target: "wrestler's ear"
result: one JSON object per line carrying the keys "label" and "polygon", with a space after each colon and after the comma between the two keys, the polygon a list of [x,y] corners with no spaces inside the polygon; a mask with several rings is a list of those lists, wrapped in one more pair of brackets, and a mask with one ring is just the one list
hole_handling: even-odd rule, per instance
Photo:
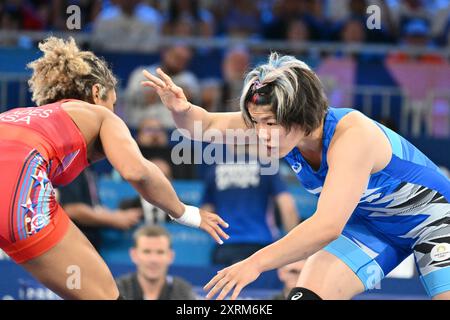
{"label": "wrestler's ear", "polygon": [[92,96],[91,98],[94,104],[100,104],[101,101],[100,97],[100,93],[101,87],[100,89],[100,84],[95,84],[92,86],[91,93],[92,91]]}

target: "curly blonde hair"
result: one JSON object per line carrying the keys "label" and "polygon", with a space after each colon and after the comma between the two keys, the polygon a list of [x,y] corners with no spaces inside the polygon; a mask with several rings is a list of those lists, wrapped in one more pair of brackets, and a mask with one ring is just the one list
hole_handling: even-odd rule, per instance
{"label": "curly blonde hair", "polygon": [[32,77],[28,82],[32,96],[32,100],[38,105],[42,105],[52,103],[63,99],[70,98],[77,99],[93,103],[92,90],[92,86],[96,84],[100,85],[100,98],[106,101],[108,92],[116,87],[117,81],[115,77],[105,61],[89,51],[80,51],[74,39],[71,37],[67,40],[54,37],[49,37],[39,44],[39,48],[43,53],[42,57],[28,64],[27,67],[33,71]]}

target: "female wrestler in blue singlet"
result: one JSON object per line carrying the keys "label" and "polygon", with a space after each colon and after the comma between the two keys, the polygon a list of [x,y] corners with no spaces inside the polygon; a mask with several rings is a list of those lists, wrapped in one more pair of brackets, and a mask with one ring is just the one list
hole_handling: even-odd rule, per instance
{"label": "female wrestler in blue singlet", "polygon": [[299,225],[283,238],[259,251],[248,258],[221,271],[205,286],[209,299],[216,294],[222,300],[233,289],[231,299],[236,298],[243,287],[253,281],[263,272],[309,257],[295,288],[290,295],[290,299],[350,299],[355,295],[373,287],[386,275],[413,252],[427,294],[436,299],[450,299],[450,180],[420,151],[399,135],[355,110],[329,108],[320,79],[307,65],[293,57],[271,54],[268,63],[253,69],[246,77],[240,103],[242,112],[222,113],[210,113],[188,102],[180,88],[176,86],[166,74],[158,70],[159,78],[144,71],[147,80],[142,84],[155,88],[166,106],[171,110],[177,126],[193,132],[195,122],[200,120],[204,130],[217,129],[224,133],[226,129],[242,129],[253,128],[270,153],[285,158],[307,190],[319,197],[317,208],[313,216]]}

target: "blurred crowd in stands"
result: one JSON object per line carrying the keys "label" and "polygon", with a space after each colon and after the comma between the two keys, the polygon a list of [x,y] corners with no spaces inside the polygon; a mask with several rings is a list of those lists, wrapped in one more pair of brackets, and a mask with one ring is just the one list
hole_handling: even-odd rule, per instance
{"label": "blurred crowd in stands", "polygon": [[[119,39],[131,42],[141,38],[154,39],[161,35],[170,36],[224,37],[247,38],[296,41],[340,41],[352,43],[389,43],[440,46],[449,45],[450,5],[449,0],[275,0],[80,0],[2,0],[0,4],[0,30],[11,30],[66,31],[67,9],[71,5],[77,5],[81,10],[81,32],[91,33],[98,38],[99,45],[115,48],[123,47],[123,41],[111,41]],[[367,9],[368,5],[376,5],[380,8],[381,30],[369,30],[366,26],[368,16]],[[150,49],[153,42],[148,43]]]}
{"label": "blurred crowd in stands", "polygon": [[[436,126],[432,114],[440,114],[435,119],[447,119],[446,107],[432,107],[450,82],[448,56],[431,52],[416,55],[402,48],[409,46],[438,49],[450,45],[450,0],[202,0],[2,0],[0,4],[0,31],[22,31],[17,38],[0,37],[0,46],[26,46],[33,49],[37,42],[27,37],[24,31],[70,31],[66,20],[75,11],[67,9],[74,5],[80,8],[80,34],[89,36],[91,49],[97,52],[144,52],[149,55],[150,64],[129,66],[129,75],[121,75],[119,113],[132,129],[139,129],[151,118],[154,129],[145,130],[147,136],[161,136],[163,130],[169,132],[175,127],[170,113],[162,104],[154,90],[141,90],[142,68],[154,72],[159,66],[173,78],[175,83],[182,88],[190,101],[214,112],[235,111],[239,109],[238,101],[245,73],[267,55],[269,48],[261,50],[244,46],[239,40],[283,40],[286,46],[276,49],[281,53],[294,54],[315,69],[321,77],[330,98],[330,105],[350,107],[362,102],[351,99],[353,85],[358,84],[355,60],[350,54],[343,54],[347,44],[390,44],[396,46],[383,57],[389,73],[409,99],[402,108],[402,121],[411,116],[413,136],[420,136],[423,126],[428,136],[447,136],[449,125]],[[207,40],[234,39],[238,41],[219,53],[220,60],[210,59],[216,54],[211,47],[198,43],[193,47],[182,40],[194,37]],[[340,61],[326,60],[323,52],[315,53],[313,45],[306,50],[290,47],[306,42],[337,42],[341,44],[332,52]],[[220,75],[193,73],[192,63],[202,60],[206,63],[220,65]],[[368,17],[375,12],[367,9],[373,5],[380,10],[381,29],[368,28]],[[168,45],[160,41],[162,36],[174,36],[179,40]],[[155,139],[160,148],[170,143],[170,137]],[[395,126],[405,133],[407,125],[396,120]],[[366,51],[359,56],[366,58],[374,54]],[[394,84],[380,81],[377,86],[388,86]],[[422,78],[421,85],[408,79]],[[374,75],[374,79],[389,79],[382,75]],[[423,62],[436,68],[423,68]],[[364,84],[373,84],[369,78]],[[411,63],[404,67],[398,63]],[[116,73],[117,63],[112,67]],[[159,61],[150,58],[159,56]]]}

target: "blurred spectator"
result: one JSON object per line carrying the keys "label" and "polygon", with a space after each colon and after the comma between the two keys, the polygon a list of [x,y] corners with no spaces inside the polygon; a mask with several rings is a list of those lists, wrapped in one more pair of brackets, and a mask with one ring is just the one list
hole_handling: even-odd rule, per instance
{"label": "blurred spectator", "polygon": [[[396,34],[396,27],[393,21],[391,11],[384,0],[343,0],[339,2],[334,1],[328,2],[329,7],[328,9],[331,15],[331,19],[336,23],[332,38],[336,39],[339,38],[336,33],[341,33],[344,28],[350,24],[355,25],[357,20],[359,21],[365,34],[364,39],[365,42],[393,42]],[[368,29],[366,25],[369,17],[367,10],[370,5],[376,5],[380,11],[380,25],[381,29]]]}
{"label": "blurred spectator", "polygon": [[222,89],[221,81],[216,79],[207,79],[202,81],[200,85],[201,89],[200,106],[206,110],[210,112],[214,112],[218,110]]}
{"label": "blurred spectator", "polygon": [[20,15],[16,12],[9,10],[8,10],[3,6],[5,5],[0,4],[0,24],[1,30],[20,30],[21,28],[21,19]]}
{"label": "blurred spectator", "polygon": [[225,244],[216,247],[213,253],[212,261],[214,264],[229,265],[246,258],[274,240],[274,229],[273,209],[274,203],[278,206],[285,231],[289,231],[298,224],[299,218],[294,200],[278,173],[274,175],[265,175],[261,173],[261,164],[255,160],[251,160],[247,163],[220,163],[209,167],[205,176],[205,189],[202,201],[204,209],[216,212],[231,226],[226,230],[230,237]]}
{"label": "blurred spectator", "polygon": [[154,50],[158,49],[158,39],[160,32],[162,21],[162,16],[158,11],[142,1],[138,0],[116,0],[112,6],[108,7],[100,13],[94,24],[94,44],[97,48],[116,51],[143,50]]}
{"label": "blurred spectator", "polygon": [[329,28],[330,22],[326,14],[324,6],[324,1],[320,0],[307,0],[306,3],[306,9],[302,16],[303,21],[304,19],[305,25],[309,31],[309,40],[327,40],[329,37]]}
{"label": "blurred spectator", "polygon": [[[339,3],[332,1],[328,2],[329,10],[331,19],[335,25],[335,32],[340,33],[338,32],[342,30],[345,23],[346,22],[353,19],[360,20],[364,19],[359,11],[359,7],[361,7],[361,5],[356,5],[356,11],[357,12],[352,12],[352,9],[355,10],[355,6],[351,5],[352,0],[344,0]],[[355,2],[362,2],[362,7],[365,5],[365,1],[363,0]],[[335,34],[332,38],[336,38]]]}
{"label": "blurred spectator", "polygon": [[[81,12],[81,30],[86,31],[91,31],[93,23],[100,12],[102,7],[102,0],[52,0],[51,3],[51,13],[50,18],[52,21],[52,29],[67,31],[66,23],[68,15],[66,11],[70,5],[75,5],[79,7]],[[45,17],[45,13],[45,7],[41,4],[40,8]]]}
{"label": "blurred spectator", "polygon": [[450,1],[443,1],[441,7],[437,8],[435,16],[432,23],[432,28],[431,32],[432,36],[436,39],[439,44],[444,46],[450,42],[448,42],[450,34]]}
{"label": "blurred spectator", "polygon": [[200,93],[199,83],[197,77],[187,69],[192,57],[192,50],[186,45],[181,43],[164,49],[161,55],[161,62],[157,64],[148,66],[141,66],[137,68],[131,73],[126,90],[127,108],[127,123],[135,128],[141,119],[151,117],[160,121],[165,128],[174,128],[175,126],[170,112],[161,102],[156,92],[153,88],[149,88],[143,89],[141,83],[145,78],[142,74],[142,70],[147,69],[151,74],[156,74],[156,70],[159,66],[166,73],[171,76],[174,83],[183,88],[185,94],[189,101],[197,103]]}
{"label": "blurred spectator", "polygon": [[112,211],[105,207],[101,206],[94,175],[88,167],[72,182],[66,186],[58,188],[59,192],[60,202],[66,212],[69,216],[86,236],[98,251],[101,244],[101,240],[100,227],[108,227],[123,230],[127,230],[140,222],[142,215],[142,210],[138,209],[122,210]]}
{"label": "blurred spectator", "polygon": [[404,32],[410,22],[419,20],[427,26],[427,34],[430,39],[434,39],[441,40],[441,44],[444,36],[446,23],[450,13],[450,3],[447,1],[435,1],[413,0],[399,0],[392,8],[392,13],[393,19],[401,36],[405,36]]}
{"label": "blurred spectator", "polygon": [[136,140],[138,144],[141,148],[160,147],[168,147],[168,136],[166,131],[162,125],[157,119],[151,118],[143,118],[139,124]]}
{"label": "blurred spectator", "polygon": [[[169,141],[168,132],[157,119],[151,118],[147,118],[142,120],[139,127],[137,135],[137,142],[144,157],[151,161],[156,161],[155,164],[161,164],[164,166],[160,168],[165,174],[170,181],[172,178],[177,179],[187,180],[195,178],[195,168],[193,164],[193,160],[189,163],[174,164],[172,160],[172,150]],[[160,163],[164,160],[164,164]],[[165,170],[167,166],[169,170]]]}
{"label": "blurred spectator", "polygon": [[[402,34],[401,44],[404,46],[421,47],[433,47],[434,45],[431,38],[430,28],[426,22],[420,19],[412,19],[405,24]],[[423,63],[442,64],[446,64],[446,59],[438,54],[430,53],[426,53],[418,55],[404,52],[400,49],[401,51],[389,54],[388,58],[390,62],[401,63],[409,62],[415,60]]]}
{"label": "blurred spectator", "polygon": [[[169,142],[168,131],[165,129],[160,121],[154,118],[145,118],[140,121],[136,135],[136,142],[137,142],[141,152],[145,158],[151,161],[157,161],[157,165],[162,161],[166,162],[161,169],[166,175],[169,180],[173,178],[186,180],[195,178],[195,167],[193,164],[193,160],[189,163],[174,164],[172,160],[172,150]],[[171,171],[164,170],[167,166]],[[115,170],[114,172],[118,176],[119,176]],[[118,177],[119,180],[122,178]]]}
{"label": "blurred spectator", "polygon": [[395,5],[391,4],[397,0],[340,0],[338,1],[326,1],[326,8],[324,8],[324,11],[328,12],[329,17],[332,21],[337,22],[341,21],[355,17],[362,18],[367,17],[367,8],[372,5],[375,5],[381,9],[381,15],[382,25],[389,25],[389,19],[392,19],[391,12],[391,8],[395,8]]}
{"label": "blurred spectator", "polygon": [[350,44],[363,43],[366,39],[366,32],[365,25],[358,19],[351,19],[347,21],[343,25],[340,36],[342,41],[345,43]]}
{"label": "blurred spectator", "polygon": [[[144,215],[144,220],[147,225],[158,224],[166,223],[171,221],[170,217],[161,209],[146,201],[142,198],[140,198],[140,202]],[[169,180],[173,180],[172,169],[171,164],[164,159],[155,157],[150,159],[163,173]]]}
{"label": "blurred spectator", "polygon": [[[119,205],[120,209],[124,210],[133,209],[138,209],[143,211],[144,220],[147,225],[160,224],[168,222],[172,222],[171,221],[170,217],[161,209],[148,202],[139,196],[129,199],[125,199],[121,201]],[[148,160],[154,163],[163,173],[171,181],[173,177],[171,164],[165,158],[153,155],[152,156],[148,156]]]}
{"label": "blurred spectator", "polygon": [[[155,164],[170,181],[173,177],[172,170],[170,149],[168,145],[168,136],[167,132],[162,125],[157,119],[149,118],[143,118],[139,124],[136,136],[136,141],[144,157]],[[133,198],[122,200],[119,206],[122,209],[129,209],[133,208],[143,210],[145,224],[157,224],[170,221],[170,219],[164,211],[157,207],[149,203],[139,196]],[[115,170],[114,174],[118,174]]]}
{"label": "blurred spectator", "polygon": [[173,178],[172,169],[170,165],[165,159],[161,158],[155,156],[155,157],[150,158],[150,161],[154,163],[161,171],[166,177],[170,182]]}
{"label": "blurred spectator", "polygon": [[18,38],[9,34],[15,31],[24,30],[36,31],[44,28],[44,23],[28,3],[20,0],[8,0],[0,2],[0,29],[3,33],[3,35],[0,39],[0,46],[9,46],[7,47],[19,46],[28,48],[32,46],[32,42],[27,36],[21,35]]}
{"label": "blurred spectator", "polygon": [[196,36],[196,33],[198,29],[196,27],[197,24],[190,20],[186,18],[182,18],[182,19],[177,20],[172,23],[168,26],[164,32],[164,35],[170,36],[183,37],[192,37]]}
{"label": "blurred spectator", "polygon": [[[167,162],[171,163],[170,148],[168,142],[168,133],[159,120],[152,118],[145,118],[140,121],[136,135],[136,141],[143,155],[146,159],[151,160],[154,158],[163,159]],[[169,178],[173,176],[171,173],[169,175],[165,175]]]}
{"label": "blurred spectator", "polygon": [[[383,0],[372,0],[371,2],[377,5],[381,10],[381,28],[380,35],[384,37],[380,39],[383,41],[394,43],[397,41],[398,35],[398,29],[394,20],[392,10],[387,1]],[[371,30],[371,32],[375,32],[377,30]]]}
{"label": "blurred spectator", "polygon": [[392,11],[393,18],[398,30],[404,30],[405,26],[412,20],[421,20],[429,26],[430,26],[434,15],[432,10],[426,6],[424,0],[402,0],[395,6],[393,6]]}
{"label": "blurred spectator", "polygon": [[257,35],[260,31],[260,24],[259,9],[256,1],[250,0],[229,0],[230,2],[226,15],[224,18],[224,24],[226,33],[228,37],[244,38]]}
{"label": "blurred spectator", "polygon": [[35,9],[30,5],[28,1],[22,0],[5,0],[0,3],[0,17],[1,23],[0,25],[2,30],[43,30],[45,26],[43,22],[36,13]]}
{"label": "blurred spectator", "polygon": [[[156,133],[157,137],[142,137],[149,134],[139,133],[141,130],[145,131],[155,125],[159,126],[158,122],[150,121],[148,120],[143,120],[143,124],[140,128],[138,135],[137,142],[141,142],[144,140],[148,143],[145,145],[139,145],[141,151],[144,157],[155,164],[163,173],[170,182],[175,178],[176,179],[184,180],[193,179],[195,175],[195,167],[191,164],[186,164],[174,165],[171,156],[171,150],[166,144],[162,144],[161,136],[160,133]],[[144,218],[146,224],[158,224],[172,221],[164,211],[157,207],[149,203],[142,198],[138,196],[137,197],[122,200],[119,205],[120,209],[124,210],[131,209],[139,209],[143,210]],[[118,173],[114,170],[114,174],[118,175]]]}
{"label": "blurred spectator", "polygon": [[302,16],[303,10],[302,1],[294,0],[277,0],[273,2],[273,7],[267,12],[263,13],[263,28],[262,33],[264,38],[269,39],[279,40],[286,39],[286,31],[290,22],[298,19]]}
{"label": "blurred spectator", "polygon": [[[302,43],[306,42],[310,40],[311,33],[308,25],[303,19],[298,19],[296,20],[291,20],[288,25],[286,33],[286,39],[289,44],[295,46]],[[307,49],[302,50],[290,48],[282,51],[285,54],[300,56],[304,59],[307,54]]]}
{"label": "blurred spectator", "polygon": [[349,18],[365,18],[366,16],[366,10],[368,6],[368,1],[364,0],[350,0],[348,4],[349,8]]}
{"label": "blurred spectator", "polygon": [[287,39],[294,40],[292,33],[295,29],[299,29],[301,23],[303,29],[301,38],[303,41],[308,40],[324,40],[328,38],[328,26],[329,22],[324,9],[324,2],[320,0],[279,0],[274,2],[274,5],[270,12],[264,12],[262,16],[263,30],[263,36],[267,39]]}
{"label": "blurred spectator", "polygon": [[286,300],[291,290],[296,287],[296,284],[306,261],[307,260],[301,260],[296,262],[295,262],[277,269],[277,273],[278,277],[283,284],[282,292],[272,297],[272,300]]}
{"label": "blurred spectator", "polygon": [[[157,160],[161,160],[154,163],[158,166],[163,160],[166,163],[160,168],[169,180],[173,177],[172,171],[170,165],[172,163],[171,158],[171,151],[168,142],[168,133],[159,120],[152,118],[144,118],[139,124],[138,130],[136,136],[136,141],[144,157],[150,161]],[[168,165],[169,170],[165,170]]]}
{"label": "blurred spectator", "polygon": [[[30,0],[29,3],[33,6],[35,14],[42,23],[43,25],[43,29],[48,30],[54,28],[53,23],[54,19],[55,21],[53,6],[56,1],[51,1],[53,2],[42,0]],[[67,16],[66,12],[64,12],[64,16]]]}
{"label": "blurred spectator", "polygon": [[327,1],[327,10],[329,14],[330,19],[334,22],[338,22],[349,19],[356,14],[356,15],[360,16],[365,14],[366,8],[368,4],[366,0],[341,0],[339,1]]}
{"label": "blurred spectator", "polygon": [[450,46],[450,16],[449,14],[449,18],[445,29],[440,39],[441,39],[441,43],[447,46],[447,47]]}
{"label": "blurred spectator", "polygon": [[426,22],[420,19],[414,19],[416,20],[411,20],[407,22],[404,26],[402,34],[403,35],[402,42],[407,45],[416,46],[420,46],[424,47],[430,45],[430,37],[429,39],[430,31],[428,25]]}
{"label": "blurred spectator", "polygon": [[239,99],[245,74],[248,72],[250,64],[250,55],[248,51],[245,47],[236,47],[229,50],[225,55],[222,65],[223,83],[222,90],[222,96],[219,107],[219,111],[239,111]]}
{"label": "blurred spectator", "polygon": [[201,8],[198,0],[169,0],[168,10],[165,19],[164,34],[176,36],[212,36],[214,33],[214,17],[207,9]]}
{"label": "blurred spectator", "polygon": [[309,41],[310,36],[310,32],[309,28],[306,23],[302,20],[298,19],[299,20],[293,20],[288,24],[287,33],[287,40],[292,43],[299,42]]}
{"label": "blurred spectator", "polygon": [[136,231],[134,235],[134,245],[129,251],[130,256],[137,269],[135,273],[129,274],[116,279],[119,290],[122,296],[128,300],[195,300],[196,296],[191,287],[191,285],[181,278],[168,275],[169,266],[174,262],[175,253],[172,249],[170,235],[162,226],[143,226]]}

